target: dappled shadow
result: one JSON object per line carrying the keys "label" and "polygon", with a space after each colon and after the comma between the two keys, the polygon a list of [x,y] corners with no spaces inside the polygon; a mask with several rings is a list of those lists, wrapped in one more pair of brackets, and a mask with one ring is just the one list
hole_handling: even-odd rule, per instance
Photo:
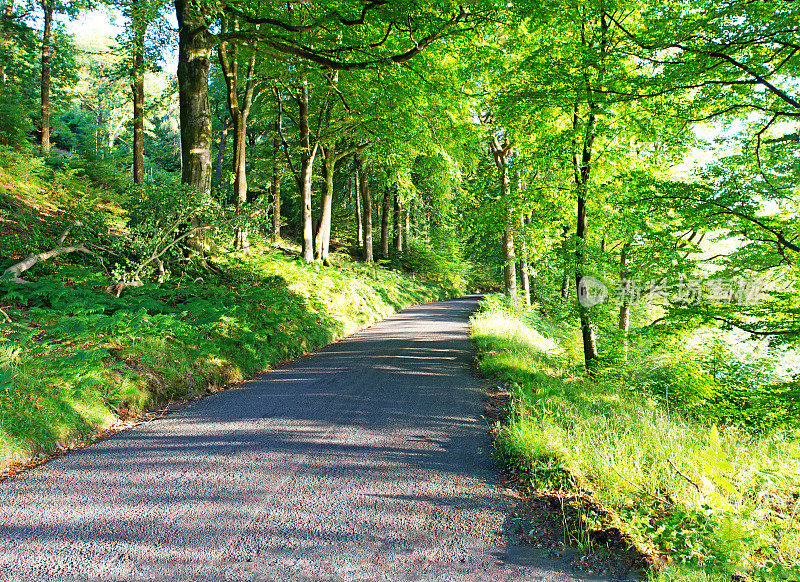
{"label": "dappled shadow", "polygon": [[486,425],[480,416],[483,392],[470,373],[471,350],[466,330],[474,299],[414,307],[317,354],[268,373],[233,390],[208,397],[180,413],[146,424],[0,484],[5,503],[0,508],[0,577],[11,572],[51,575],[55,572],[108,580],[216,577],[246,579],[255,572],[267,578],[290,579],[300,570],[310,578],[351,579],[388,575],[390,579],[463,574],[475,579],[533,579],[542,572],[529,564],[518,565],[501,550],[503,525],[513,501],[498,491]]}

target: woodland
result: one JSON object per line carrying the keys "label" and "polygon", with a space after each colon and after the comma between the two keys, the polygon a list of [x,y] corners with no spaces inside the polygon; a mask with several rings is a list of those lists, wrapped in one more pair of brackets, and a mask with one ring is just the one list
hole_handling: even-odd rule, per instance
{"label": "woodland", "polygon": [[[800,5],[782,0],[511,0],[399,0],[254,2],[250,0],[5,0],[0,22],[0,444],[3,467],[49,453],[159,403],[225,386],[353,331],[410,303],[476,292],[488,293],[472,327],[482,371],[510,393],[509,417],[494,428],[497,457],[528,487],[588,492],[612,512],[571,532],[572,542],[597,551],[592,531],[614,524],[650,559],[653,580],[800,579],[800,360],[796,351],[800,330],[800,222]],[[117,34],[80,29],[73,24],[98,11],[114,16]]]}

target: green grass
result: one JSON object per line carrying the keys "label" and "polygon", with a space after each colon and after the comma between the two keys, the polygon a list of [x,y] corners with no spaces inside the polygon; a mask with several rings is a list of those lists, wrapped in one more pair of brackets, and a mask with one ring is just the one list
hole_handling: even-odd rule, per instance
{"label": "green grass", "polygon": [[104,291],[110,280],[89,268],[66,263],[31,284],[0,283],[0,301],[15,323],[0,326],[0,468],[29,457],[143,408],[238,381],[353,332],[408,305],[446,297],[446,291],[380,268],[356,265],[333,268],[305,264],[264,247],[255,249],[252,256],[229,259],[223,275],[212,281],[171,280],[162,285],[127,290],[118,298]]}
{"label": "green grass", "polygon": [[[151,406],[202,393],[236,382],[347,335],[408,305],[453,296],[455,290],[380,267],[351,261],[345,254],[332,256],[333,268],[298,260],[298,249],[286,240],[277,246],[253,232],[250,256],[228,250],[215,257],[213,271],[189,263],[163,283],[125,289],[119,298],[106,290],[112,282],[99,258],[74,253],[37,265],[25,273],[29,285],[0,280],[0,306],[13,321],[0,324],[0,470],[78,439]],[[121,193],[104,189],[84,178],[49,168],[42,160],[0,149],[0,271],[28,253],[52,248],[64,227],[65,200],[91,208],[104,207],[106,222],[123,229],[119,203]],[[220,249],[231,239],[227,233],[219,235]]]}
{"label": "green grass", "polygon": [[512,413],[507,422],[495,427],[495,447],[498,458],[533,488],[576,488],[589,491],[601,503],[614,510],[624,529],[641,547],[670,557],[670,566],[649,575],[658,580],[729,581],[734,573],[747,573],[755,578],[800,580],[800,440],[789,431],[758,432],[730,426],[714,426],[671,412],[641,389],[621,381],[589,380],[574,372],[570,351],[558,347],[572,343],[571,331],[556,328],[529,313],[506,308],[492,297],[472,320],[472,336],[480,355],[480,369],[488,376],[506,382],[512,393]]}

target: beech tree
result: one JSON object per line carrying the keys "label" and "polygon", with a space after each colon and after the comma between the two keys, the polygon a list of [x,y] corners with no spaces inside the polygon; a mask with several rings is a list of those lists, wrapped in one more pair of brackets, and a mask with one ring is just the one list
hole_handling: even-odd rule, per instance
{"label": "beech tree", "polygon": [[[251,12],[248,4],[223,3],[218,5],[205,5],[176,0],[175,5],[179,29],[179,58],[178,75],[181,104],[181,134],[183,153],[183,181],[205,190],[210,187],[210,119],[208,93],[208,70],[211,50],[218,43],[224,41],[245,41],[254,43],[278,58],[293,57],[330,70],[361,70],[381,65],[400,64],[409,61],[438,39],[466,29],[472,16],[463,6],[453,11],[449,4],[431,4],[428,11],[416,6],[390,7],[386,1],[373,1],[364,5],[357,16],[347,17],[332,9],[319,5],[308,5],[304,11],[283,10],[283,5],[270,4],[259,7],[260,12]],[[241,24],[248,23],[252,28],[211,34],[209,24],[223,14],[238,17]],[[312,257],[313,251],[310,246],[303,256]],[[307,151],[307,160],[312,158],[312,151]]]}
{"label": "beech tree", "polygon": [[[76,15],[79,11],[90,8],[91,4],[84,0],[69,1],[51,0],[37,0],[43,15],[43,22],[41,48],[40,114],[41,118],[40,150],[42,154],[46,154],[50,151],[51,133],[51,115],[52,111],[51,104],[53,21],[54,14],[61,13],[69,15]],[[6,10],[13,10],[13,4],[8,4]]]}

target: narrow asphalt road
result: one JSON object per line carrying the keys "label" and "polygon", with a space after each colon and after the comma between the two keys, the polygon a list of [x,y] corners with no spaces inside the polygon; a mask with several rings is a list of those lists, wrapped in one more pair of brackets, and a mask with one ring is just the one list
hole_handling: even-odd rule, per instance
{"label": "narrow asphalt road", "polygon": [[0,580],[576,580],[565,563],[535,559],[527,549],[510,546],[504,533],[515,501],[499,486],[484,419],[482,389],[472,374],[467,318],[477,305],[476,297],[413,307],[318,353],[265,374],[230,391],[211,396],[178,413],[142,425],[0,483]]}

